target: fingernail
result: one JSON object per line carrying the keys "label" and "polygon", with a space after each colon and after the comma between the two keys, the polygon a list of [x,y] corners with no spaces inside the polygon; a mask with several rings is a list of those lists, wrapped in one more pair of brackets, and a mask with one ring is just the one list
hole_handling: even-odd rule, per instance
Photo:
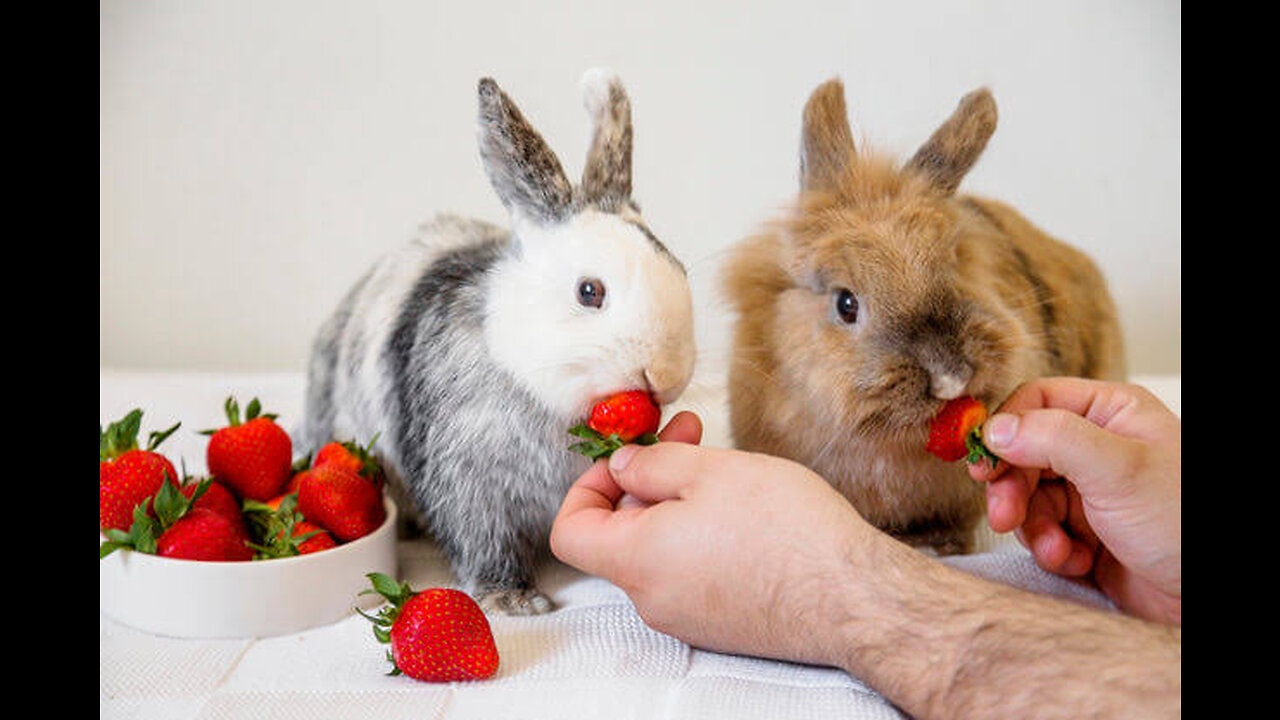
{"label": "fingernail", "polygon": [[984,430],[983,440],[994,450],[1008,447],[1012,444],[1017,431],[1018,416],[1006,413],[995,415],[987,421]]}
{"label": "fingernail", "polygon": [[609,459],[609,467],[611,471],[618,472],[623,470],[627,466],[634,455],[640,448],[636,445],[626,445],[613,452]]}

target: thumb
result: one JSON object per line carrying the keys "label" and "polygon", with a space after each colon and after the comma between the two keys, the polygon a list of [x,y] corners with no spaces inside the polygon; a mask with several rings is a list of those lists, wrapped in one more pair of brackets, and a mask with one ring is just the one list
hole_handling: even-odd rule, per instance
{"label": "thumb", "polygon": [[1071,481],[1086,499],[1127,490],[1138,466],[1142,463],[1145,448],[1142,444],[1104,429],[1078,414],[1058,409],[1036,409],[1018,413],[998,413],[987,420],[983,428],[983,440],[991,450],[1012,465],[1025,468],[1046,469]]}
{"label": "thumb", "polygon": [[680,497],[684,492],[705,470],[708,449],[681,442],[661,442],[647,447],[628,445],[615,452],[608,461],[609,472],[615,482],[630,495],[649,503]]}

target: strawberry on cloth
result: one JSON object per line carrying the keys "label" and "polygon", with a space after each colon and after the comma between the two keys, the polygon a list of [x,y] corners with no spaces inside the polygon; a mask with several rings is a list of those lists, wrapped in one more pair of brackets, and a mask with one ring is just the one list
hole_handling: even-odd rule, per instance
{"label": "strawberry on cloth", "polygon": [[415,679],[428,682],[449,682],[487,679],[495,674],[500,663],[497,648],[487,619],[480,607],[468,594],[455,589],[435,588],[415,593],[407,583],[399,583],[382,573],[369,573],[373,588],[361,594],[380,594],[390,603],[375,616],[360,612],[373,623],[373,633],[379,642],[391,644],[387,655],[393,666],[391,675],[404,674]]}

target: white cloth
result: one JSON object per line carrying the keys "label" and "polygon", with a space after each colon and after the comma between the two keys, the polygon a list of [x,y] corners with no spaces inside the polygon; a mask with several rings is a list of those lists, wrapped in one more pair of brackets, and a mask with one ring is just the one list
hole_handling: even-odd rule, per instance
{"label": "white cloth", "polygon": [[[483,682],[436,685],[386,675],[385,647],[374,640],[368,621],[354,615],[331,625],[281,637],[238,640],[186,640],[153,636],[100,617],[100,717],[176,720],[238,718],[375,719],[620,718],[900,718],[903,714],[860,681],[839,670],[701,651],[646,627],[625,594],[611,584],[550,560],[541,570],[538,583],[560,606],[553,614],[529,618],[490,617],[502,664],[497,677]],[[286,424],[301,412],[302,380],[294,375],[251,375],[121,373],[101,372],[100,411],[104,424],[135,407],[144,408],[144,432],[182,420],[186,431],[221,425],[224,397],[235,393],[243,405],[255,395]],[[999,582],[1099,607],[1110,607],[1098,592],[1040,571],[1026,552],[1008,538],[987,537],[983,553],[943,560],[956,568]],[[446,561],[430,543],[420,540],[400,542],[400,576],[418,589],[454,583]],[[707,444],[724,445],[727,440],[717,385],[694,386],[683,405],[699,411],[707,425]],[[173,459],[183,458],[191,472],[202,472],[204,437],[182,431],[164,445]],[[1178,411],[1180,378],[1160,378],[1143,381]]]}

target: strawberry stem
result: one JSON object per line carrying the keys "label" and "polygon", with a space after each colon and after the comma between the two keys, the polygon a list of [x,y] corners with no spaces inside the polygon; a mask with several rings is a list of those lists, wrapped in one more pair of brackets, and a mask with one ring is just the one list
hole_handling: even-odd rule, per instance
{"label": "strawberry stem", "polygon": [[965,437],[965,445],[968,452],[965,459],[968,464],[976,464],[987,460],[994,469],[1000,459],[986,447],[982,439],[981,432],[981,425],[978,425]]}

